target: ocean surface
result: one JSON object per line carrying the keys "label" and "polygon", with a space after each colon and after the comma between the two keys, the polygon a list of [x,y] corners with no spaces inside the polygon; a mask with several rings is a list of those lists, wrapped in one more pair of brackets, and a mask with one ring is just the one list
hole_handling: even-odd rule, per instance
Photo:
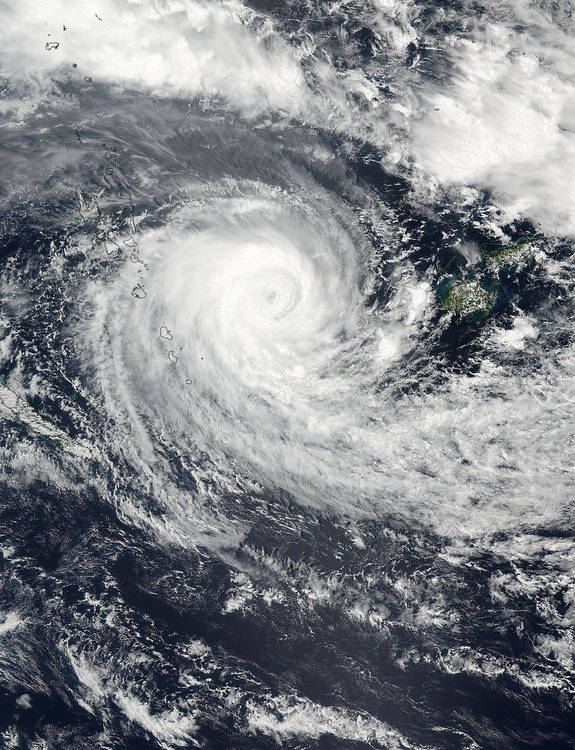
{"label": "ocean surface", "polygon": [[567,750],[575,746],[575,11],[572,0],[284,0],[0,0],[0,748],[19,750],[370,750]]}

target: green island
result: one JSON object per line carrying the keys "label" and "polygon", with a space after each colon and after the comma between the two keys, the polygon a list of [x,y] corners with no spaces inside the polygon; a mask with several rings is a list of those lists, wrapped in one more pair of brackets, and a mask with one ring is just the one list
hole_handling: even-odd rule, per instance
{"label": "green island", "polygon": [[484,259],[486,267],[493,271],[497,271],[506,266],[516,266],[522,263],[532,260],[534,257],[535,250],[533,246],[534,239],[523,239],[515,243],[494,250],[487,253]]}
{"label": "green island", "polygon": [[442,282],[438,293],[442,303],[445,308],[457,314],[461,318],[472,319],[480,319],[488,316],[495,304],[499,295],[500,273],[508,274],[510,269],[516,269],[528,262],[534,260],[536,248],[534,244],[535,238],[518,240],[519,241],[484,253],[481,263],[483,270],[479,272],[475,278],[461,279],[453,277]]}
{"label": "green island", "polygon": [[443,298],[443,303],[446,308],[464,317],[473,316],[484,316],[488,315],[492,308],[495,300],[493,295],[478,281],[474,280],[457,282],[451,286],[446,294]]}

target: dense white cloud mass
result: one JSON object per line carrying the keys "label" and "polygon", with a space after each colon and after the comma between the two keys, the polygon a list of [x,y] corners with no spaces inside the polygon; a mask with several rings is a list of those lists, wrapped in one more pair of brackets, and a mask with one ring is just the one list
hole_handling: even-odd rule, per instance
{"label": "dense white cloud mass", "polygon": [[[544,232],[575,233],[575,196],[571,175],[575,169],[574,43],[572,28],[554,23],[543,9],[521,2],[487,7],[479,18],[471,7],[462,26],[438,40],[420,28],[422,6],[393,2],[365,3],[359,16],[374,27],[374,43],[385,51],[389,63],[334,67],[335,58],[308,35],[299,35],[288,45],[267,20],[236,2],[207,3],[200,0],[108,0],[70,4],[61,0],[4,2],[5,20],[0,31],[3,73],[27,83],[31,106],[51,90],[52,81],[64,81],[71,75],[166,96],[219,100],[248,117],[279,111],[322,126],[335,127],[369,139],[385,150],[388,165],[415,163],[425,179],[435,180],[440,186],[469,185],[489,189],[505,220],[525,216],[540,224]],[[409,44],[422,47],[409,68],[403,62]],[[439,56],[432,64],[433,74],[430,78],[427,56],[435,50]],[[342,35],[342,45],[353,51],[354,41]],[[25,113],[25,104],[14,100],[13,107]],[[395,96],[390,100],[384,93],[391,84]],[[327,17],[341,8],[326,8]]]}
{"label": "dense white cloud mass", "polygon": [[442,184],[469,184],[485,187],[495,192],[495,200],[510,217],[524,215],[538,221],[545,232],[575,233],[575,195],[572,175],[575,170],[575,48],[573,35],[553,25],[542,15],[517,6],[519,28],[488,21],[476,26],[472,34],[448,36],[446,47],[452,69],[448,81],[432,86],[423,93],[424,109],[412,126],[412,145],[417,163]]}
{"label": "dense white cloud mass", "polygon": [[152,2],[135,2],[131,0],[115,0],[68,2],[64,0],[9,2],[0,34],[4,71],[13,76],[32,77],[43,75],[62,80],[72,73],[72,64],[77,64],[79,74],[94,81],[147,91],[162,96],[205,97],[222,97],[243,114],[254,115],[271,108],[298,114],[305,87],[302,73],[292,52],[269,28],[263,28],[260,33],[250,32],[243,24],[250,18],[240,5],[213,3],[191,0],[156,0]]}

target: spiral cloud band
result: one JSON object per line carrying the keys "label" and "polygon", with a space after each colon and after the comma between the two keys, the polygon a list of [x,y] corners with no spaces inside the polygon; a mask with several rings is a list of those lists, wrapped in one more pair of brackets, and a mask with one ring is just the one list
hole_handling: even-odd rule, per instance
{"label": "spiral cloud band", "polygon": [[572,750],[575,697],[575,308],[575,51],[570,0],[446,1],[414,0],[0,0],[0,747],[41,749],[364,750]]}
{"label": "spiral cloud band", "polygon": [[[554,415],[524,390],[517,392],[513,381],[484,365],[485,379],[498,380],[501,394],[497,402],[484,403],[482,378],[456,374],[436,386],[416,348],[430,333],[427,321],[433,301],[426,281],[417,281],[407,267],[388,280],[390,299],[387,311],[365,308],[374,281],[364,236],[356,217],[342,201],[308,179],[298,183],[296,192],[251,182],[189,187],[192,198],[160,228],[143,231],[138,239],[138,263],[128,263],[116,278],[94,286],[95,312],[87,334],[109,413],[127,415],[131,428],[121,447],[135,464],[155,465],[158,440],[192,466],[197,480],[221,501],[241,479],[269,489],[280,487],[314,507],[354,515],[422,517],[444,534],[460,527],[473,534],[508,527],[519,511],[527,525],[543,513],[536,500],[551,479],[558,499],[567,496],[573,479],[549,466],[549,444],[539,444],[537,420],[552,421]],[[430,386],[399,399],[393,382],[407,364]],[[512,410],[523,429],[509,435],[501,409]],[[506,434],[505,462],[490,446],[496,434]],[[171,470],[160,473],[169,513]],[[515,483],[513,464],[530,476],[529,486]],[[193,517],[195,500],[182,500]],[[528,388],[538,388],[536,375]],[[552,518],[561,507],[550,506]]]}

